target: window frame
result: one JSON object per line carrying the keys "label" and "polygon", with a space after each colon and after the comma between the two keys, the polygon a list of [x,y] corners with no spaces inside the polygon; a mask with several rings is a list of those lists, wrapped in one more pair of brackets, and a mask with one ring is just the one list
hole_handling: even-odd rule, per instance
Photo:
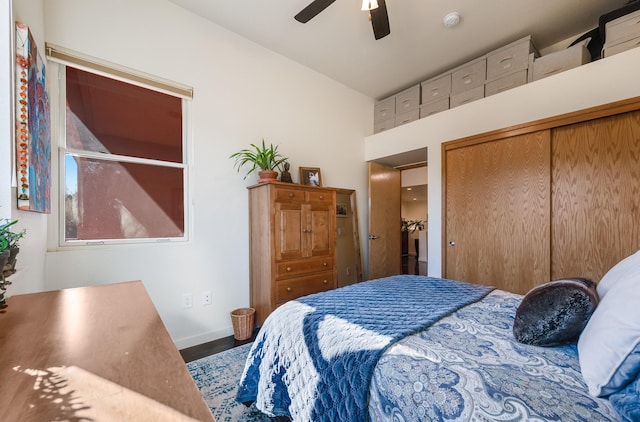
{"label": "window frame", "polygon": [[[191,130],[190,111],[192,95],[192,88],[113,64],[56,47],[47,45],[47,54],[52,72],[48,76],[57,76],[52,94],[57,97],[54,101],[57,106],[55,125],[52,129],[54,134],[52,147],[58,150],[56,163],[58,170],[58,191],[55,197],[58,202],[57,208],[52,202],[52,210],[57,209],[56,235],[57,247],[64,248],[110,245],[145,244],[163,244],[179,242],[189,242],[192,236],[190,200],[191,190],[189,179],[191,156]],[[65,204],[66,184],[66,155],[83,158],[180,168],[183,172],[183,210],[184,228],[182,237],[159,237],[80,240],[66,240]],[[67,66],[176,97],[181,99],[182,121],[182,162],[178,163],[153,159],[73,149],[66,146],[66,70]],[[51,53],[56,51],[63,51],[66,57],[81,57],[73,62],[54,57]]]}

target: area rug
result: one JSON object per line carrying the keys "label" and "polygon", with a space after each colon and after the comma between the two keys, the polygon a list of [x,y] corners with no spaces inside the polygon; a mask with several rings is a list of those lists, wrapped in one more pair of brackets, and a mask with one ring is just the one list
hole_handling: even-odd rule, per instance
{"label": "area rug", "polygon": [[253,407],[247,407],[235,400],[238,383],[243,370],[246,358],[252,344],[250,343],[188,363],[187,367],[190,372],[207,404],[211,410],[216,422],[289,422],[288,418],[284,417],[270,418],[263,414]]}

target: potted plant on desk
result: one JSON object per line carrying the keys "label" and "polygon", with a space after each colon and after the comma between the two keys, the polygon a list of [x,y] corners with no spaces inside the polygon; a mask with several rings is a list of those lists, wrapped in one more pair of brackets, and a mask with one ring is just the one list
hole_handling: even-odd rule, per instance
{"label": "potted plant on desk", "polygon": [[15,267],[18,251],[19,253],[19,240],[24,236],[26,232],[24,229],[17,232],[12,231],[11,227],[19,221],[17,220],[11,221],[7,220],[4,224],[0,225],[0,309],[6,308],[5,298],[6,286],[12,283],[6,278],[14,273],[15,273]]}
{"label": "potted plant on desk", "polygon": [[240,172],[241,168],[247,164],[251,166],[246,175],[245,178],[258,168],[258,182],[260,183],[268,181],[277,180],[278,173],[276,169],[280,170],[280,166],[284,164],[288,159],[282,156],[278,151],[278,147],[271,144],[267,147],[263,138],[261,146],[250,144],[253,149],[244,149],[233,154],[229,157],[235,159],[235,163],[234,167]]}

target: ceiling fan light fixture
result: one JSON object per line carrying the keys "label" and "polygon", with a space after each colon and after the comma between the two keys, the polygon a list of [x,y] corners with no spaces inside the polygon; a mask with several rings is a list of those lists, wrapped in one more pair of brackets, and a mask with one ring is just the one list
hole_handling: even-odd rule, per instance
{"label": "ceiling fan light fixture", "polygon": [[377,0],[363,0],[361,10],[364,11],[369,11],[375,9],[379,7]]}

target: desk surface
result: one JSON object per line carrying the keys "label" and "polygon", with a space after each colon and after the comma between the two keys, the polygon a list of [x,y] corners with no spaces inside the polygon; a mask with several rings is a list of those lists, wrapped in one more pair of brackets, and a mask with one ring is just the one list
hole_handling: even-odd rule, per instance
{"label": "desk surface", "polygon": [[[213,421],[211,414],[141,282],[130,282],[13,296],[7,302],[9,307],[0,316],[0,414],[4,420],[52,420],[63,415],[69,420],[95,412],[101,406],[94,406],[86,394],[82,395],[71,381],[64,381],[54,368],[80,368],[80,373],[91,376],[93,385],[119,387],[127,398],[118,402],[118,407],[127,406],[127,411],[149,409],[155,405],[157,411],[179,412],[201,421]],[[154,412],[143,411],[148,415]]]}

